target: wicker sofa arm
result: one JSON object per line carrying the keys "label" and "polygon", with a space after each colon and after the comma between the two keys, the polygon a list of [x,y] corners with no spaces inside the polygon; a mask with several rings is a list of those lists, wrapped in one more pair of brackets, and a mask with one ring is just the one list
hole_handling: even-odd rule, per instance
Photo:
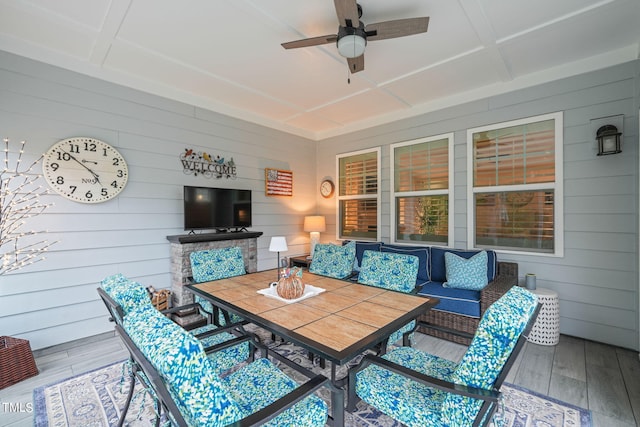
{"label": "wicker sofa arm", "polygon": [[513,262],[502,262],[498,261],[498,273],[493,281],[488,284],[481,292],[481,317],[489,306],[499,299],[503,295],[512,287],[517,285],[518,281],[518,264]]}

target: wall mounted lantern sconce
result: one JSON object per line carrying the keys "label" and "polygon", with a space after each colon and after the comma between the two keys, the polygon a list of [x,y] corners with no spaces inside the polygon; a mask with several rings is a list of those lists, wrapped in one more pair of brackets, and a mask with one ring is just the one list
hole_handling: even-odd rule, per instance
{"label": "wall mounted lantern sconce", "polygon": [[610,124],[599,127],[596,133],[596,138],[598,145],[598,156],[621,153],[621,132],[619,132],[616,126]]}

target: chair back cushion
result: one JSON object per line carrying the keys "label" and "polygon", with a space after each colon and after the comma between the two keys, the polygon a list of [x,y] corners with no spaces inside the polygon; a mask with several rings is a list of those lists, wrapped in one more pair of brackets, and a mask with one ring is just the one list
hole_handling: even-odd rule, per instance
{"label": "chair back cushion", "polygon": [[242,275],[246,273],[242,252],[239,247],[228,247],[230,248],[215,249],[192,252],[190,258],[193,279],[196,283],[200,283],[215,280]]}
{"label": "chair back cushion", "polygon": [[[116,274],[106,278],[100,283],[103,289],[116,303],[120,305],[125,316],[133,310],[141,306],[148,306],[152,307],[151,299],[146,289],[140,284],[127,278],[121,274]],[[116,320],[120,325],[123,319]]]}
{"label": "chair back cushion", "polygon": [[[537,296],[518,286],[512,288],[504,295],[487,309],[482,318],[472,342],[452,376],[451,381],[455,383],[485,389],[492,389],[498,377],[521,335],[534,312],[537,304]],[[456,395],[450,394],[443,402],[443,419],[451,425],[463,425],[466,420],[474,419],[481,405],[480,401]]]}
{"label": "chair back cushion", "polygon": [[374,286],[407,293],[411,293],[415,287],[419,264],[419,257],[412,255],[385,252],[369,251],[365,251],[363,257],[361,269],[358,278],[358,283]]}
{"label": "chair back cushion", "polygon": [[201,343],[197,339],[156,310],[142,308],[132,312],[125,319],[124,328],[136,345],[163,378],[176,404],[189,425],[198,426],[225,426],[234,422],[241,418],[241,411],[236,402],[227,396],[226,392],[211,366]]}
{"label": "chair back cushion", "polygon": [[[355,241],[356,247],[356,253],[354,261],[353,270],[357,272],[360,271],[360,267],[362,263],[362,259],[364,254],[364,251],[369,250],[380,251],[383,245],[383,242],[367,242]],[[342,243],[345,245],[350,242],[346,241]]]}
{"label": "chair back cushion", "polygon": [[343,279],[351,275],[356,252],[356,243],[352,241],[343,246],[331,244],[317,244],[315,248],[312,261],[309,270],[312,273],[335,278]]}
{"label": "chair back cushion", "polygon": [[419,259],[419,265],[417,277],[417,282],[426,282],[430,280],[429,272],[430,270],[430,247],[407,247],[391,245],[384,245],[381,250],[384,252],[389,252],[417,256]]}

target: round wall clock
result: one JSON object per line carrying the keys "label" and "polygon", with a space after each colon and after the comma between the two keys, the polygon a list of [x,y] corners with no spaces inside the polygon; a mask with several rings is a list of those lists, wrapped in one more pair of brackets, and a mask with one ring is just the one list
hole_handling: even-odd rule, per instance
{"label": "round wall clock", "polygon": [[128,179],[128,168],[123,156],[112,146],[102,141],[86,137],[76,137],[60,141],[55,144],[45,153],[43,161],[43,171],[45,179],[56,192],[73,201],[85,203],[97,203],[106,201],[118,195],[124,188]]}
{"label": "round wall clock", "polygon": [[331,180],[325,179],[327,180],[323,180],[320,186],[320,192],[323,197],[328,198],[332,196],[334,192],[335,187],[333,182]]}

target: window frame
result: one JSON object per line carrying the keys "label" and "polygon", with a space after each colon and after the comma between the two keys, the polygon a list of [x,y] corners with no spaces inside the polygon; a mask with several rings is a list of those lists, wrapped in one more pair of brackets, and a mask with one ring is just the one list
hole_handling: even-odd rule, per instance
{"label": "window frame", "polygon": [[[382,228],[381,214],[381,146],[367,149],[338,154],[336,156],[336,177],[337,181],[336,196],[337,202],[335,207],[336,211],[337,224],[336,229],[336,240],[357,240],[350,237],[341,235],[343,227],[342,220],[340,213],[340,202],[344,200],[376,199],[376,238],[358,238],[359,241],[380,241],[381,237],[381,226]],[[375,194],[353,195],[344,196],[340,194],[341,185],[340,178],[340,161],[342,158],[356,156],[363,154],[373,153],[376,152],[376,167],[377,173],[376,180],[377,190]]]}
{"label": "window frame", "polygon": [[[564,221],[563,172],[563,139],[564,131],[562,111],[503,122],[467,129],[467,239],[469,247],[476,248],[475,224],[476,211],[475,200],[476,193],[518,191],[554,190],[554,252],[538,252],[526,250],[520,250],[501,248],[495,248],[497,252],[521,255],[531,255],[545,257],[564,257]],[[492,186],[474,187],[473,135],[476,133],[494,130],[548,120],[554,120],[555,143],[554,148],[554,166],[555,178],[554,182],[529,184],[499,185]]]}
{"label": "window frame", "polygon": [[[441,246],[443,242],[421,241],[413,242],[397,241],[397,234],[396,201],[397,197],[429,196],[444,195],[448,195],[448,220],[447,247],[454,247],[454,200],[454,132],[415,139],[392,144],[390,146],[390,221],[391,231],[390,237],[392,244],[407,245],[423,244],[429,246]],[[426,143],[447,139],[448,155],[448,188],[445,190],[435,190],[403,191],[395,192],[395,149],[401,147]]]}

